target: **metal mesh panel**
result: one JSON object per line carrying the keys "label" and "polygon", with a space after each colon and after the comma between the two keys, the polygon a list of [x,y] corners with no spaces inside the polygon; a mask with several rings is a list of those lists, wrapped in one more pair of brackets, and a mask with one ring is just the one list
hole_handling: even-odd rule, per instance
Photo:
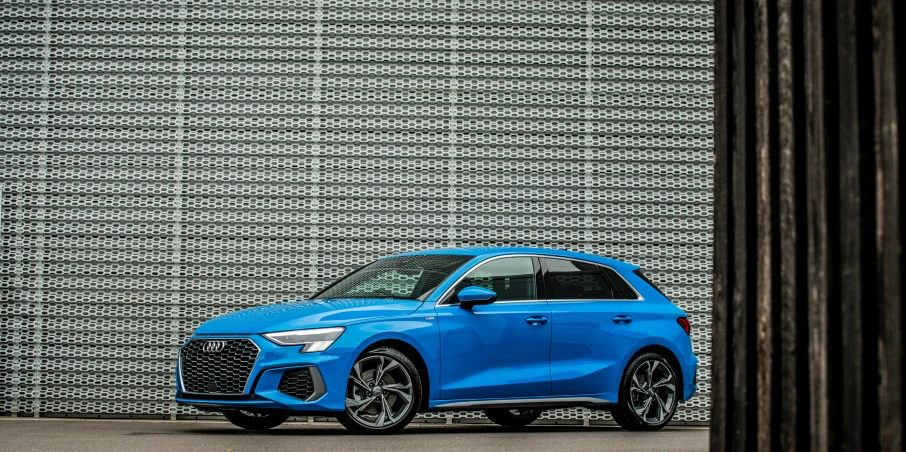
{"label": "metal mesh panel", "polygon": [[[301,297],[383,254],[441,246],[521,245],[563,248],[602,254],[634,262],[691,317],[702,393],[680,407],[676,420],[707,420],[710,354],[712,7],[707,0],[647,1],[486,0],[311,2],[293,4],[270,0],[106,0],[3,3],[0,54],[0,178],[3,187],[0,230],[0,354],[0,413],[189,415],[197,412],[174,404],[173,370],[178,348],[203,319],[238,309]],[[603,413],[577,409],[546,412],[548,419],[603,419]],[[466,420],[480,413],[449,414]]]}

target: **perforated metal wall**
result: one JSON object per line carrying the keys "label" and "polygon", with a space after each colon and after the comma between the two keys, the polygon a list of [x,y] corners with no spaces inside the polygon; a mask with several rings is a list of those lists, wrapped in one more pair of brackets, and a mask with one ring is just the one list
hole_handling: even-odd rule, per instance
{"label": "perforated metal wall", "polygon": [[[187,415],[195,411],[173,405],[173,369],[177,348],[203,319],[242,308],[302,297],[356,267],[384,254],[432,247],[484,244],[546,246],[598,253],[638,263],[691,316],[695,350],[701,358],[699,395],[681,407],[677,420],[706,421],[710,348],[712,8],[708,1],[386,0],[289,2],[273,0],[51,0],[3,3],[0,72],[2,223],[0,269],[0,413]],[[577,409],[547,412],[545,419],[603,419],[604,414]]]}

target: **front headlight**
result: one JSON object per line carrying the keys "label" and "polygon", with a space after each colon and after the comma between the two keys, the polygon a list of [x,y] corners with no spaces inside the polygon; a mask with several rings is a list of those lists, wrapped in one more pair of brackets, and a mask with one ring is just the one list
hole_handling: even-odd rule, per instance
{"label": "front headlight", "polygon": [[264,337],[282,346],[301,345],[305,345],[299,352],[319,352],[325,350],[336,341],[345,330],[345,327],[333,327],[329,328],[321,328],[280,332],[263,334]]}

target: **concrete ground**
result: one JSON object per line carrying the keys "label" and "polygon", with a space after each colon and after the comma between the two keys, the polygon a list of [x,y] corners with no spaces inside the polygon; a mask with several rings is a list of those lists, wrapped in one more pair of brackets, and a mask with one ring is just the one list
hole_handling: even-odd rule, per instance
{"label": "concrete ground", "polygon": [[572,426],[538,425],[522,430],[514,430],[492,425],[457,424],[451,425],[412,424],[399,434],[387,436],[364,436],[351,434],[338,425],[326,424],[287,423],[271,431],[261,432],[243,431],[224,421],[161,421],[0,418],[0,450],[5,451],[196,451],[242,452],[247,451],[375,451],[387,450],[397,452],[557,451],[601,450],[618,451],[707,451],[708,429],[701,427],[669,427],[655,433],[632,433],[610,426]]}

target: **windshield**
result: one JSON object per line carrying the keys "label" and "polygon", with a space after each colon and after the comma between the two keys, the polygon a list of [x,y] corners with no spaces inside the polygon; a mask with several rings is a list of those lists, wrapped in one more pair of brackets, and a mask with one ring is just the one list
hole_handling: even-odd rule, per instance
{"label": "windshield", "polygon": [[386,298],[424,300],[428,294],[458,268],[471,259],[473,256],[451,255],[419,255],[386,258],[374,262],[348,275],[313,298],[316,299],[351,298]]}

